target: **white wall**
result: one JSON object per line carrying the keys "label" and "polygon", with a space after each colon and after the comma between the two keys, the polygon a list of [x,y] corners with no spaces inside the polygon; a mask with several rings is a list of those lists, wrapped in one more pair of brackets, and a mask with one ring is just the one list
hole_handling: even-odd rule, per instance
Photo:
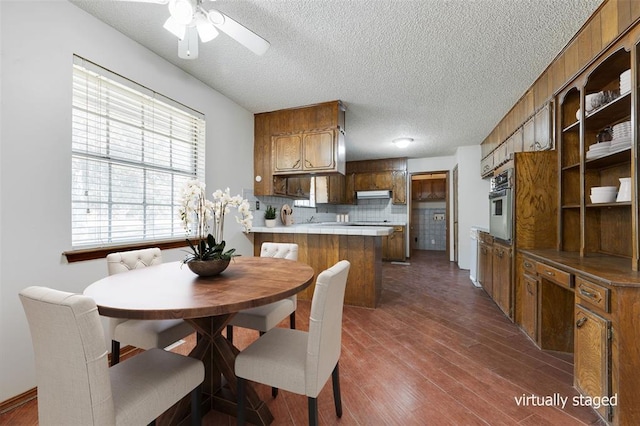
{"label": "white wall", "polygon": [[458,166],[458,232],[459,236],[458,255],[458,266],[463,269],[470,269],[470,233],[472,225],[489,229],[489,203],[488,196],[490,185],[489,180],[483,180],[480,176],[481,145],[458,147],[456,154]]}
{"label": "white wall", "polygon": [[[33,352],[28,327],[17,295],[20,290],[31,285],[42,285],[73,292],[81,292],[89,284],[107,274],[104,259],[68,264],[60,253],[71,248],[71,172],[71,112],[72,54],[77,54],[204,113],[207,121],[207,187],[211,190],[230,187],[233,195],[253,186],[253,114],[126,37],[66,1],[29,2],[1,0],[0,5],[1,100],[0,117],[0,207],[0,342],[0,402],[35,387]],[[234,220],[229,220],[224,234],[229,245],[237,248],[240,254],[252,255],[252,240],[240,232]],[[178,260],[184,256],[181,250],[164,252],[165,260]]]}
{"label": "white wall", "polygon": [[[458,148],[454,156],[413,159],[408,159],[408,167],[409,175],[416,173],[449,170],[449,193],[453,195],[453,168],[458,165],[458,173],[458,266],[462,269],[469,269],[470,261],[470,231],[472,226],[478,226],[488,228],[489,218],[489,205],[488,201],[489,181],[480,178],[480,167],[481,151],[479,145]],[[449,208],[450,238],[450,260],[454,261],[453,244],[453,209],[452,200],[450,200]],[[410,185],[408,193],[410,194]]]}

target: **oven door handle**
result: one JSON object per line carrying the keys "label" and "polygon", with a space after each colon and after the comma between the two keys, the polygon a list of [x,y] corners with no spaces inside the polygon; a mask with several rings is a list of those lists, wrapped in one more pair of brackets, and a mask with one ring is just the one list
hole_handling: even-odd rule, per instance
{"label": "oven door handle", "polygon": [[502,197],[506,196],[507,192],[507,189],[502,189],[504,190],[490,192],[489,195],[489,199],[493,199]]}

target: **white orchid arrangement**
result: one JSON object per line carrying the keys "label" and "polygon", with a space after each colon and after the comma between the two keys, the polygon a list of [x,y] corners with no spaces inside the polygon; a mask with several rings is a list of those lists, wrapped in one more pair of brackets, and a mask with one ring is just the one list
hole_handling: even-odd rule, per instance
{"label": "white orchid arrangement", "polygon": [[[237,222],[242,225],[244,233],[251,229],[253,217],[249,208],[249,202],[238,195],[231,197],[229,187],[224,191],[218,189],[213,194],[213,201],[206,199],[205,190],[205,184],[197,180],[190,180],[185,185],[182,192],[182,203],[179,209],[179,214],[187,235],[193,235],[197,240],[195,244],[188,238],[186,240],[192,250],[183,262],[194,260],[210,260],[221,259],[228,260],[235,255],[235,249],[225,250],[225,242],[223,238],[225,216],[235,207],[240,215],[235,217]],[[213,231],[209,233],[210,225],[213,221]]]}

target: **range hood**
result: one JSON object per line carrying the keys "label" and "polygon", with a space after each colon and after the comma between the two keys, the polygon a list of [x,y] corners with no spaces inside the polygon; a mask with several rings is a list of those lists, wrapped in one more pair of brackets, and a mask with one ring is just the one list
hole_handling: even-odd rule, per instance
{"label": "range hood", "polygon": [[391,192],[388,190],[370,190],[366,191],[356,191],[356,199],[387,199],[391,198]]}

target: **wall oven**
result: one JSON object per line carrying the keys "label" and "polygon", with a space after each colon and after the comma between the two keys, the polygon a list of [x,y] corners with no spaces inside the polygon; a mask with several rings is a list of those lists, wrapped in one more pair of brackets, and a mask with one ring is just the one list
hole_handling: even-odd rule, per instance
{"label": "wall oven", "polygon": [[511,241],[512,237],[512,225],[513,221],[512,202],[512,169],[508,169],[493,178],[491,184],[491,190],[489,194],[490,208],[490,234],[496,238],[507,241]]}

